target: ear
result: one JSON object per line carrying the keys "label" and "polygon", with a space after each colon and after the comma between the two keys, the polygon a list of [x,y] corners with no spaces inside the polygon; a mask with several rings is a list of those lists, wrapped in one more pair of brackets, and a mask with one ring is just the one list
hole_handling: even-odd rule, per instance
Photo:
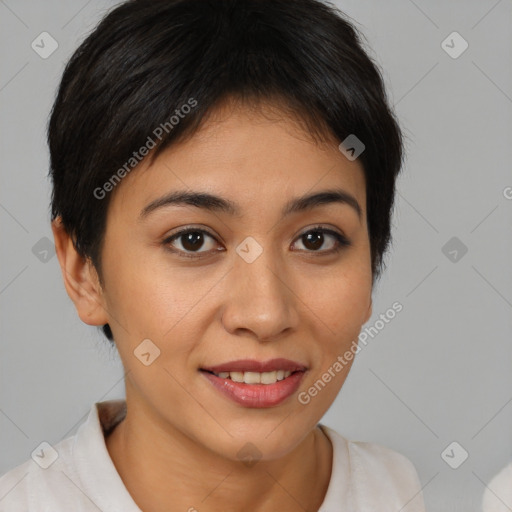
{"label": "ear", "polygon": [[89,258],[86,259],[79,255],[74,246],[73,240],[65,229],[59,216],[52,223],[52,229],[54,237],[56,251],[61,269],[63,279],[67,293],[73,302],[80,318],[83,322],[89,325],[99,326],[108,323],[108,318],[103,293],[96,270]]}
{"label": "ear", "polygon": [[363,324],[367,323],[370,318],[372,314],[373,307],[373,303],[372,296],[370,296],[370,300],[367,312],[366,311],[366,316],[364,320]]}

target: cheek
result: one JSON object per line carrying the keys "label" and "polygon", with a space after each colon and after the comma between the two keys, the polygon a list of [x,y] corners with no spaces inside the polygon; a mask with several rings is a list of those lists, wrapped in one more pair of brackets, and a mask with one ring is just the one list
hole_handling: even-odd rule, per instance
{"label": "cheek", "polygon": [[[221,301],[219,281],[225,271],[219,266],[210,266],[191,268],[176,265],[159,250],[137,250],[117,243],[105,248],[104,269],[108,277],[107,290],[107,306],[111,314],[123,327],[119,335],[125,337],[127,332],[133,343],[145,338],[159,340],[170,339],[178,331],[182,338],[188,326],[192,329],[191,315],[195,316],[195,324],[200,324],[206,305],[212,301],[216,304]],[[300,266],[290,271],[291,284],[300,299],[296,306],[302,309],[303,320],[309,318],[316,337],[323,345],[324,353],[334,353],[357,337],[369,306],[371,294],[371,271],[369,258],[360,247],[336,266],[312,269]]]}
{"label": "cheek", "polygon": [[[122,328],[118,329],[120,337],[129,337],[132,344],[146,338],[154,340],[158,343],[166,343],[179,334],[181,340],[188,338],[187,333],[192,334],[191,330],[199,321],[198,312],[203,303],[197,304],[201,298],[207,298],[219,277],[210,272],[199,273],[190,269],[174,267],[162,256],[152,258],[150,254],[125,253],[122,257],[116,257],[115,253],[110,259],[107,298],[108,307],[112,317],[122,324]],[[181,342],[180,347],[186,349]]]}
{"label": "cheek", "polygon": [[300,403],[315,410],[317,416],[323,415],[335,400],[347,377],[356,356],[358,336],[367,313],[371,296],[371,281],[366,272],[354,272],[327,279],[322,287],[318,286],[310,287],[306,304],[310,311],[309,315],[313,326],[315,345],[315,370],[309,375],[303,391],[298,397]]}
{"label": "cheek", "polygon": [[361,327],[365,320],[371,300],[371,274],[363,269],[357,269],[352,272],[334,272],[308,287],[305,304],[313,314],[313,318],[316,318],[317,332],[319,338],[325,340],[327,351],[338,350],[348,343],[357,338]]}

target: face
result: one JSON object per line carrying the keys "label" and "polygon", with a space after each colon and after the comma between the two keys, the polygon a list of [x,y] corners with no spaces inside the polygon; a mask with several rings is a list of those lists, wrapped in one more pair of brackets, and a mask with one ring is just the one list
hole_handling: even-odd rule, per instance
{"label": "face", "polygon": [[[145,161],[123,179],[112,194],[102,255],[103,288],[101,296],[105,317],[96,323],[109,322],[126,372],[127,400],[147,413],[147,421],[157,422],[170,433],[178,432],[227,459],[236,460],[239,449],[250,441],[268,461],[288,453],[312,430],[335,399],[349,371],[351,360],[338,360],[350,349],[371,313],[371,261],[366,219],[365,179],[360,162],[347,160],[334,143],[317,145],[291,120],[273,119],[243,108],[219,111],[192,138],[164,151],[151,166]],[[218,200],[173,203],[172,193],[209,194]],[[326,191],[341,193],[319,200],[299,201]]]}

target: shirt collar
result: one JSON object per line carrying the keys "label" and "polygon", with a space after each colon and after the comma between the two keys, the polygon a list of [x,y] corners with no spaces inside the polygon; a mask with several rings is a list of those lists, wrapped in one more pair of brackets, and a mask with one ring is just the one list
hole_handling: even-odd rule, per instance
{"label": "shirt collar", "polygon": [[93,404],[87,419],[78,429],[73,446],[73,453],[74,461],[80,480],[81,489],[88,498],[101,510],[129,512],[141,512],[126,488],[119,474],[116,469],[105,444],[105,438],[126,415],[126,403],[124,399],[116,399]]}
{"label": "shirt collar", "polygon": [[347,440],[336,431],[324,425],[318,425],[330,440],[332,447],[332,461],[331,476],[326,494],[318,512],[334,512],[340,510],[340,506],[349,510],[355,510],[352,508],[351,477],[350,459]]}
{"label": "shirt collar", "polygon": [[[142,512],[131,497],[114,465],[106,446],[105,439],[126,416],[126,399],[115,399],[93,404],[86,421],[78,429],[73,447],[73,455],[78,474],[81,481],[81,489],[94,504],[101,510],[107,510],[129,512]],[[335,431],[326,426],[318,424],[329,439],[332,445],[332,462],[331,475],[326,495],[318,512],[332,512],[339,509],[340,504],[345,504],[350,492],[350,469],[348,464],[349,458],[346,440]]]}

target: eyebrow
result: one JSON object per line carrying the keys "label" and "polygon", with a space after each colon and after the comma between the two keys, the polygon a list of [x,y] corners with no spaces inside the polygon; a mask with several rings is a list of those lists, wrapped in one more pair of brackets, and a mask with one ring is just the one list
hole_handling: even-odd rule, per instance
{"label": "eyebrow", "polygon": [[[143,208],[139,216],[139,220],[143,220],[151,213],[158,209],[169,206],[178,206],[189,205],[209,211],[225,213],[234,216],[241,216],[241,209],[236,203],[228,199],[205,192],[181,191],[174,191],[151,202]],[[342,189],[329,189],[295,198],[292,199],[285,204],[281,213],[282,217],[298,212],[307,211],[319,206],[334,203],[344,204],[350,206],[357,214],[361,222],[362,211],[361,207],[355,197]]]}

